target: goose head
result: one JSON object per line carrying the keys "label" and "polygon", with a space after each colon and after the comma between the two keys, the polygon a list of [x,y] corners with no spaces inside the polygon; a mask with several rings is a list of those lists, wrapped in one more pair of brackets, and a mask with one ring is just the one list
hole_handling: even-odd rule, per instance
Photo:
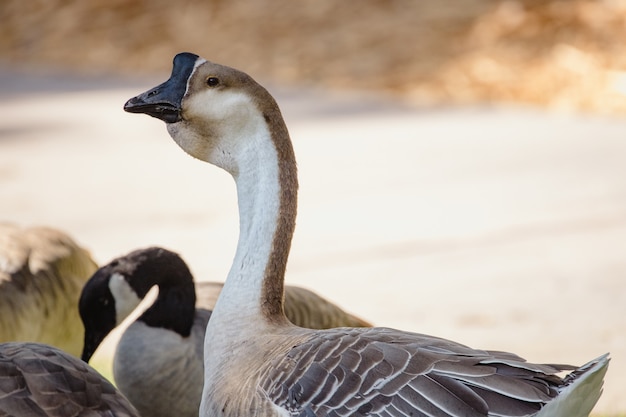
{"label": "goose head", "polygon": [[[212,163],[225,169],[235,176],[239,170],[243,155],[250,146],[255,146],[255,141],[249,139],[259,135],[269,137],[271,130],[276,129],[286,130],[279,110],[272,96],[260,85],[248,75],[230,67],[210,62],[192,53],[180,53],[174,57],[171,76],[167,81],[127,101],[124,106],[125,111],[133,113],[144,113],[164,121],[171,136],[182,149],[195,158]],[[239,138],[248,138],[244,142]]]}
{"label": "goose head", "polygon": [[153,247],[134,251],[115,259],[106,265],[98,269],[84,286],[79,301],[79,311],[85,330],[83,351],[81,357],[85,362],[89,360],[104,338],[127,317],[131,314],[152,287],[156,285],[160,288],[157,299],[138,319],[153,327],[161,327],[176,331],[183,336],[189,335],[195,307],[195,289],[191,273],[184,261],[175,253],[162,248]]}
{"label": "goose head", "polygon": [[[172,73],[168,81],[127,101],[124,107],[127,112],[144,113],[163,120],[171,137],[189,155],[223,169],[233,176],[236,184],[239,204],[240,235],[233,264],[217,305],[229,305],[241,315],[253,315],[259,310],[264,311],[270,321],[286,321],[282,308],[283,278],[294,229],[297,206],[297,167],[290,137],[277,103],[268,91],[244,72],[222,65],[214,63],[190,53],[180,53],[174,58]],[[249,302],[232,302],[229,294],[238,292],[237,286],[231,283],[231,291],[227,282],[248,277],[255,277],[247,281],[245,293]],[[262,287],[261,303],[258,302],[256,287]]]}

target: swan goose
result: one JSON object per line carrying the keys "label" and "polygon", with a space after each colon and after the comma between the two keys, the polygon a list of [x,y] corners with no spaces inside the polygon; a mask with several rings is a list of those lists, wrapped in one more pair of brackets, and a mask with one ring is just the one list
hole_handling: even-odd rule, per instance
{"label": "swan goose", "polygon": [[62,231],[48,227],[31,227],[23,228],[14,224],[0,222],[0,342],[21,341],[39,342],[55,346],[78,357],[82,349],[83,329],[77,308],[79,296],[83,285],[96,270],[97,265],[86,250],[80,247],[72,238]]}
{"label": "swan goose", "polygon": [[139,417],[139,413],[125,397],[108,381],[95,370],[79,359],[59,349],[48,345],[28,342],[10,342],[0,344],[0,416],[76,417],[97,416]]}
{"label": "swan goose", "polygon": [[[181,53],[174,58],[172,74],[168,81],[126,102],[124,109],[129,112],[147,114],[165,121],[169,134],[182,149],[192,156],[224,169],[234,177],[239,201],[240,235],[233,263],[207,329],[205,347],[205,373],[200,416],[464,416],[533,416],[570,417],[587,416],[600,396],[609,360],[608,353],[580,367],[529,363],[513,353],[473,349],[450,340],[387,328],[342,328],[326,330],[303,329],[290,324],[283,313],[283,280],[296,217],[297,178],[295,158],[287,129],[275,100],[264,88],[243,72],[211,62],[191,53]],[[558,376],[562,371],[571,371],[565,377]]]}
{"label": "swan goose", "polygon": [[[117,258],[98,269],[84,286],[79,303],[79,309],[85,329],[85,340],[82,358],[87,363],[105,337],[135,309],[153,286],[159,286],[158,296],[151,306],[123,332],[114,355],[113,370],[115,383],[142,415],[156,417],[181,416],[198,416],[203,382],[203,350],[206,327],[223,284],[214,282],[195,282],[187,265],[177,253],[158,247],[150,247],[133,251]],[[303,288],[286,286],[285,307],[288,318],[298,325],[311,328],[325,328],[343,326],[370,326],[367,322],[349,314],[316,294]]]}

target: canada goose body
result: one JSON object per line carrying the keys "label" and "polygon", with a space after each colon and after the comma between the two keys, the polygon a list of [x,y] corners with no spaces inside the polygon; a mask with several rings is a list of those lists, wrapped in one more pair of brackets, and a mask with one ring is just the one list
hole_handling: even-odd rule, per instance
{"label": "canada goose body", "polygon": [[[205,332],[214,305],[222,288],[222,283],[204,282],[195,283],[187,265],[178,254],[159,247],[151,247],[134,251],[115,259],[100,268],[86,284],[80,297],[80,312],[85,328],[85,341],[82,359],[88,361],[105,336],[131,313],[154,285],[159,286],[159,293],[153,304],[123,332],[115,352],[113,364],[114,378],[118,387],[143,415],[157,417],[164,416],[197,416],[200,402],[203,383],[203,356]],[[338,307],[309,291],[298,287],[287,287],[286,305],[290,318],[300,325],[321,328],[337,325],[364,326],[369,324],[346,313]]]}
{"label": "canada goose body", "polygon": [[12,224],[0,223],[0,343],[14,341],[45,343],[59,348],[76,356],[81,352],[83,330],[77,308],[80,292],[84,284],[98,267],[87,251],[79,246],[66,234],[58,230],[46,227],[21,228]]}
{"label": "canada goose body", "polygon": [[39,417],[78,417],[93,416],[126,417],[139,417],[138,413],[126,398],[108,381],[92,368],[79,359],[56,348],[44,344],[11,342],[0,344],[0,416]]}
{"label": "canada goose body", "polygon": [[[454,342],[430,336],[384,328],[343,328],[324,330],[310,330],[297,327],[287,322],[282,309],[283,280],[296,217],[297,178],[295,160],[288,132],[276,103],[269,93],[247,75],[237,70],[209,62],[193,54],[186,53],[175,56],[172,76],[168,81],[128,101],[125,106],[126,111],[150,114],[165,121],[170,134],[177,144],[189,154],[226,170],[235,178],[239,202],[240,234],[234,261],[207,328],[205,347],[205,373],[200,416],[465,416],[531,416],[572,417],[587,416],[600,396],[609,356],[602,356],[581,367],[531,364],[514,354],[473,349]],[[572,371],[564,379],[556,374],[568,370]]]}

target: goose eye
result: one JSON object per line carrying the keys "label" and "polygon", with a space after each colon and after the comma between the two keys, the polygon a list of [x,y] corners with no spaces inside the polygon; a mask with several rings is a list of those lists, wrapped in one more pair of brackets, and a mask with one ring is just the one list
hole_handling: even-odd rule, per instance
{"label": "goose eye", "polygon": [[219,79],[216,77],[208,77],[206,81],[207,85],[211,87],[217,86],[219,83]]}

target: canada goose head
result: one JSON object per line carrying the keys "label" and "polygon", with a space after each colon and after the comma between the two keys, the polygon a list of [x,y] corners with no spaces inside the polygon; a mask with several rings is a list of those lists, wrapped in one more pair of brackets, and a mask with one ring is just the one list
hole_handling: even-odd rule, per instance
{"label": "canada goose head", "polygon": [[105,337],[135,309],[153,286],[159,286],[159,293],[154,303],[137,319],[149,326],[163,328],[174,331],[185,337],[189,335],[194,316],[196,296],[192,275],[184,261],[175,253],[162,248],[153,247],[137,250],[115,259],[108,264],[98,269],[83,288],[79,302],[79,311],[85,330],[84,345],[81,357],[87,363]]}
{"label": "canada goose head", "polygon": [[[212,163],[225,169],[235,176],[239,172],[242,153],[256,141],[248,140],[263,131],[268,136],[275,131],[280,131],[284,135],[271,135],[276,137],[287,136],[283,120],[275,100],[265,89],[248,75],[230,67],[210,62],[192,53],[180,53],[174,57],[172,73],[167,81],[127,101],[124,106],[125,111],[133,113],[144,113],[162,120],[166,122],[169,133],[180,147],[193,157]],[[245,141],[238,140],[243,137],[249,138]]]}

